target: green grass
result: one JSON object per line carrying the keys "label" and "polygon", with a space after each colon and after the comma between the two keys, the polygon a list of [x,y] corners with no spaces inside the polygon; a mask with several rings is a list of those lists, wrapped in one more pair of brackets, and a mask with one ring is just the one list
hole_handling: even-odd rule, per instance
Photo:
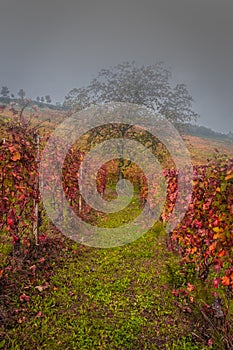
{"label": "green grass", "polygon": [[[30,301],[25,304],[25,311],[21,311],[18,323],[13,329],[9,329],[2,343],[0,341],[0,348],[17,350],[38,349],[154,349],[204,349],[193,345],[190,338],[185,338],[191,331],[190,321],[183,316],[175,306],[170,287],[166,264],[170,259],[174,259],[166,249],[162,224],[157,224],[152,230],[138,240],[126,246],[109,249],[102,249],[83,247],[70,241],[72,255],[64,254],[64,259],[57,269],[54,265],[54,272],[49,282],[49,288],[40,292],[33,287],[20,291],[30,295]],[[16,308],[22,307],[16,292],[14,303]],[[42,286],[46,280],[40,280]]]}
{"label": "green grass", "polygon": [[[120,247],[104,249],[87,247],[66,239],[63,247],[58,256],[45,245],[45,253],[41,247],[40,255],[50,254],[48,260],[53,274],[48,278],[45,263],[40,271],[36,272],[35,281],[31,277],[18,283],[16,292],[11,295],[11,307],[19,312],[15,317],[17,321],[13,327],[7,327],[4,331],[4,337],[1,342],[1,327],[0,330],[0,349],[29,350],[44,349],[48,350],[59,349],[63,350],[78,349],[133,349],[152,349],[177,350],[186,349],[195,350],[204,348],[194,343],[190,336],[193,326],[191,320],[176,307],[171,291],[177,283],[182,285],[183,277],[179,275],[177,258],[167,250],[165,241],[166,235],[160,221],[146,234],[132,243]],[[110,214],[97,220],[99,225],[103,227],[116,227],[138,215],[140,211],[136,197],[131,204],[117,215]],[[30,301],[22,303],[19,298],[23,292],[30,297]],[[35,286],[45,286],[45,282],[49,283],[48,287],[40,292]],[[13,278],[20,279],[20,271],[13,273]],[[26,268],[35,263],[29,261]],[[37,261],[36,265],[40,270],[40,265]]]}

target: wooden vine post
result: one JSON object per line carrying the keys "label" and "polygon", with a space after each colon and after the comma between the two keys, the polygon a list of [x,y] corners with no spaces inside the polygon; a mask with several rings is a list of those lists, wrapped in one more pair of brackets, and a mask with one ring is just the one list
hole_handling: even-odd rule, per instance
{"label": "wooden vine post", "polygon": [[[35,244],[38,245],[39,245],[38,239],[39,233],[38,219],[39,217],[39,203],[37,199],[34,199],[34,213],[33,230],[33,234],[35,238]],[[36,135],[36,145],[37,149],[36,162],[38,163],[40,159],[40,137],[37,133]],[[36,182],[36,186],[35,190],[39,193],[39,177],[38,175]]]}
{"label": "wooden vine post", "polygon": [[82,175],[83,170],[82,163],[83,159],[83,155],[81,152],[80,159],[79,175],[79,213],[81,213],[82,209],[82,185],[81,187]]}

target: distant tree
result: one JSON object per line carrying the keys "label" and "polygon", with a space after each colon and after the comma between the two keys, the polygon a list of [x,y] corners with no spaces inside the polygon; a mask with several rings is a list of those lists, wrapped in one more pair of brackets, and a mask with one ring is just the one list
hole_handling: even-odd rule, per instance
{"label": "distant tree", "polygon": [[45,100],[43,96],[40,98],[41,102],[44,102]]}
{"label": "distant tree", "polygon": [[61,109],[65,106],[60,102],[56,102],[55,104],[57,109]]}
{"label": "distant tree", "polygon": [[20,89],[18,93],[18,95],[22,101],[25,97],[26,95],[26,94],[24,90],[22,89]]}
{"label": "distant tree", "polygon": [[3,86],[1,89],[1,93],[0,94],[4,97],[8,97],[10,91],[9,90],[7,86]]}
{"label": "distant tree", "polygon": [[13,93],[11,94],[11,98],[14,98],[15,97]]}
{"label": "distant tree", "polygon": [[50,104],[52,101],[50,95],[46,95],[45,98],[46,103]]}
{"label": "distant tree", "polygon": [[148,66],[139,66],[134,62],[125,62],[109,69],[102,69],[97,76],[90,83],[87,87],[72,89],[65,98],[64,106],[69,106],[76,109],[82,109],[93,104],[112,102],[128,102],[146,106],[160,113],[172,122],[187,122],[196,120],[198,115],[192,110],[193,99],[190,95],[185,84],[177,84],[173,86],[171,82],[171,72],[165,68],[163,63],[159,62]]}
{"label": "distant tree", "polygon": [[38,102],[40,102],[40,97],[38,95],[36,98],[37,103]]}

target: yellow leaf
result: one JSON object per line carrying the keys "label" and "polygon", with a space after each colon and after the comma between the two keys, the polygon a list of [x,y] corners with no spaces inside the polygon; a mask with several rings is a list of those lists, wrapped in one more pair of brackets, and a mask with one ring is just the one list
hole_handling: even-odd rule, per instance
{"label": "yellow leaf", "polygon": [[190,253],[193,254],[197,251],[197,247],[193,247],[195,248],[192,248]]}
{"label": "yellow leaf", "polygon": [[10,158],[14,161],[20,160],[21,157],[19,152],[15,151],[17,152],[14,152],[13,156]]}
{"label": "yellow leaf", "polygon": [[214,233],[213,239],[215,239],[215,240],[223,238],[223,237],[222,233],[216,233],[215,235]]}
{"label": "yellow leaf", "polygon": [[231,175],[227,175],[225,178],[225,180],[228,180],[233,178],[233,174],[229,174]]}
{"label": "yellow leaf", "polygon": [[211,252],[215,250],[216,248],[216,246],[217,242],[213,242],[209,247],[209,251]]}
{"label": "yellow leaf", "polygon": [[194,186],[198,184],[198,181],[196,181],[192,180],[191,183],[193,186]]}

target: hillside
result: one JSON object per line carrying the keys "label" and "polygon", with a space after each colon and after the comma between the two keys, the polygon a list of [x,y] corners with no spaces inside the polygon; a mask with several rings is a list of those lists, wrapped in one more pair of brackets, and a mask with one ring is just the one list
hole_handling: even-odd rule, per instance
{"label": "hillside", "polygon": [[[183,138],[190,153],[193,165],[204,164],[214,157],[219,153],[224,154],[229,158],[233,158],[233,139],[228,135],[215,132],[208,128],[187,124],[182,128],[181,135]],[[56,127],[60,123],[69,116],[71,112],[62,108],[56,109],[56,106],[49,107],[44,104],[43,108],[39,108],[37,104],[36,113],[33,109],[25,108],[24,114],[26,118],[30,118],[30,114],[34,113],[36,117],[32,119],[32,123],[36,125],[41,125],[42,129],[46,129],[52,132]],[[5,109],[0,111],[1,124],[6,119],[14,117],[12,111],[7,104]],[[20,111],[20,107],[18,107],[17,111]]]}
{"label": "hillside", "polygon": [[184,140],[190,153],[193,165],[206,164],[206,162],[214,157],[218,154],[226,155],[229,159],[233,157],[233,141],[229,140],[221,140],[217,139],[200,137],[196,136],[188,135],[182,135]]}

